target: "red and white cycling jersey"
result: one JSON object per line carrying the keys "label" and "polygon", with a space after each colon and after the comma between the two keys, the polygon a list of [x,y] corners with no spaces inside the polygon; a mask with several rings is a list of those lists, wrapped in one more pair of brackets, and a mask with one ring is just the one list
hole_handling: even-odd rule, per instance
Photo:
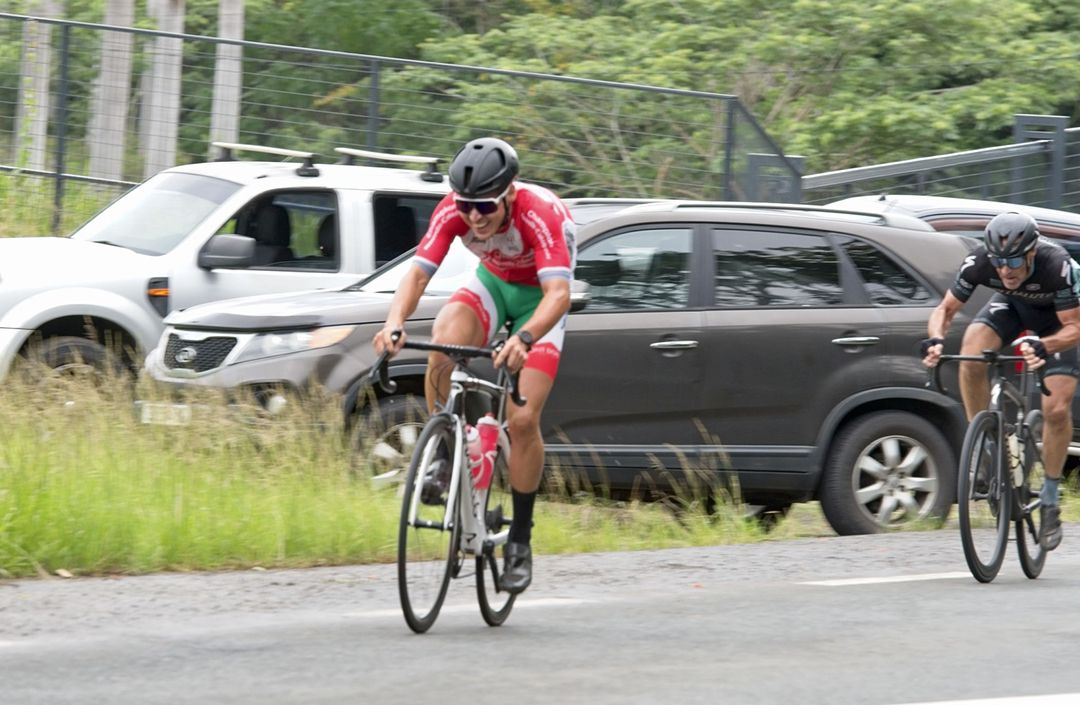
{"label": "red and white cycling jersey", "polygon": [[498,278],[509,283],[537,286],[548,277],[571,278],[574,242],[574,223],[564,203],[551,191],[537,185],[515,182],[516,196],[512,206],[507,230],[497,233],[486,241],[477,241],[467,221],[460,217],[452,193],[445,196],[433,212],[428,229],[418,246],[414,262],[430,275],[434,274],[446,255],[455,237],[461,237],[464,245],[481,259],[482,266]]}

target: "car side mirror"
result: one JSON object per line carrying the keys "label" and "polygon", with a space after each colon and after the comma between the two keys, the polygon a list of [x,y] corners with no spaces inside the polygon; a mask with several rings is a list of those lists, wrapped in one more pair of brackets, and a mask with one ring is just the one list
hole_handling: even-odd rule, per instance
{"label": "car side mirror", "polygon": [[571,283],[571,290],[570,299],[571,303],[570,312],[576,312],[585,309],[588,303],[591,299],[590,286],[588,282],[582,280],[574,279]]}
{"label": "car side mirror", "polygon": [[206,244],[199,253],[197,263],[200,268],[208,269],[221,268],[244,268],[249,267],[254,263],[255,239],[246,236],[230,234],[219,234],[212,237]]}

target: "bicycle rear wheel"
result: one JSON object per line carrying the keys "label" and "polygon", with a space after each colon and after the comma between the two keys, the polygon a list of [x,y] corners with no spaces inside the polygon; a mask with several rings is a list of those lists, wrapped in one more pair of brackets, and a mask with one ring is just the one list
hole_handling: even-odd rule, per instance
{"label": "bicycle rear wheel", "polygon": [[1027,578],[1035,579],[1039,576],[1044,565],[1047,553],[1041,540],[1043,524],[1039,499],[1044,479],[1044,470],[1037,442],[1042,438],[1043,420],[1041,410],[1031,410],[1024,421],[1029,431],[1024,450],[1024,480],[1022,486],[1015,489],[1019,511],[1015,521],[1016,543],[1022,569]]}
{"label": "bicycle rear wheel", "polygon": [[[495,546],[483,551],[476,558],[476,584],[478,601],[481,614],[485,622],[490,626],[499,626],[504,622],[511,612],[516,596],[500,589],[498,585],[500,571],[497,550]],[[485,515],[488,534],[498,533],[507,525],[509,517],[504,515],[504,510],[512,506],[508,470],[504,455],[500,450],[497,458],[492,481],[487,494]]]}
{"label": "bicycle rear wheel", "polygon": [[979,412],[971,422],[965,436],[958,475],[958,501],[960,532],[966,561],[973,576],[980,582],[990,582],[995,578],[1002,564],[1008,540],[1010,511],[1012,501],[1010,488],[1005,476],[999,418],[997,413],[985,410]]}
{"label": "bicycle rear wheel", "polygon": [[459,544],[460,523],[457,508],[461,494],[455,494],[454,506],[448,506],[447,492],[423,492],[425,480],[442,473],[446,482],[452,480],[449,466],[460,452],[456,442],[455,427],[452,417],[442,414],[430,419],[419,436],[405,481],[399,527],[397,566],[400,602],[406,622],[413,631],[420,633],[427,631],[435,621],[445,598]]}

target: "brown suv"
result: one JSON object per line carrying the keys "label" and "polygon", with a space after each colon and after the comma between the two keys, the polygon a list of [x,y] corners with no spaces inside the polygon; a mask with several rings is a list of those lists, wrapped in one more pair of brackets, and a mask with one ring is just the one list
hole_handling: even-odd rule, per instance
{"label": "brown suv", "polygon": [[[589,304],[569,317],[563,362],[544,416],[551,477],[610,496],[655,495],[684,485],[687,473],[708,480],[735,480],[743,500],[766,513],[782,513],[795,502],[819,499],[831,525],[841,534],[862,533],[946,515],[954,498],[955,455],[966,422],[958,401],[924,388],[925,373],[916,354],[930,314],[975,240],[936,233],[918,218],[797,205],[669,202],[639,204],[579,228],[576,278],[589,283]],[[403,259],[344,291],[297,294],[200,306],[170,316],[162,343],[146,364],[155,378],[175,384],[238,388],[301,390],[311,380],[345,394],[345,413],[384,423],[384,433],[372,457],[399,464],[415,434],[415,397],[388,397],[367,408],[356,402],[374,356],[369,344],[408,261]],[[476,262],[464,251],[441,268],[410,326],[411,335],[426,335],[436,311]],[[210,368],[188,367],[171,353],[225,338],[236,339],[227,355]],[[390,367],[401,394],[422,394],[423,358],[405,352]],[[337,336],[309,336],[312,329],[329,326],[349,328]],[[340,339],[333,345],[312,350],[311,339]],[[275,407],[290,396],[274,396]]]}

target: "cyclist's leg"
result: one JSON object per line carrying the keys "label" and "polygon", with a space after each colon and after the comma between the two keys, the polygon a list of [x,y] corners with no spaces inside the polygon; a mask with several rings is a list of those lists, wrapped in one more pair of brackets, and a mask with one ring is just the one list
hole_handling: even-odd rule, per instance
{"label": "cyclist's leg", "polygon": [[[1018,315],[1008,298],[1000,294],[995,294],[983,307],[965,331],[961,346],[961,355],[980,355],[983,350],[998,350],[1007,342],[1018,336],[1023,329]],[[986,365],[980,362],[961,362],[960,367],[960,386],[966,413],[969,420],[989,405],[989,388]]]}
{"label": "cyclist's leg", "polygon": [[[475,274],[464,286],[453,294],[448,302],[440,311],[433,325],[432,340],[437,343],[476,346],[482,346],[492,339],[504,319],[505,307],[497,290],[491,291]],[[445,400],[449,392],[450,374],[454,365],[446,355],[436,352],[430,352],[425,377],[425,390],[429,411],[433,411],[436,404]]]}
{"label": "cyclist's leg", "polygon": [[1046,370],[1045,383],[1050,392],[1049,396],[1041,397],[1043,416],[1043,444],[1042,455],[1045,472],[1045,478],[1040,498],[1044,507],[1043,528],[1045,547],[1051,551],[1060,544],[1062,537],[1058,491],[1069,444],[1072,437],[1072,417],[1071,408],[1080,375],[1077,351],[1073,349],[1051,357]]}
{"label": "cyclist's leg", "polygon": [[[524,407],[509,406],[508,425],[511,441],[510,475],[513,498],[513,515],[505,555],[506,561],[502,582],[503,587],[511,592],[521,592],[531,583],[531,531],[533,510],[543,471],[544,447],[541,431],[541,415],[554,383],[562,348],[566,321],[565,316],[553,329],[536,341],[519,376],[519,389],[527,401]],[[509,298],[511,305],[510,310],[515,330],[525,322],[535,309],[541,295],[538,288],[528,286]]]}
{"label": "cyclist's leg", "polygon": [[[1045,478],[1040,497],[1044,509],[1043,532],[1046,549],[1051,550],[1059,545],[1062,537],[1058,491],[1069,444],[1072,437],[1072,402],[1080,377],[1080,352],[1075,348],[1051,354],[1043,371],[1045,384],[1050,392],[1049,396],[1040,396],[1043,415],[1042,457],[1045,474]],[[1049,309],[1020,308],[1027,327],[1040,336],[1048,336],[1060,329],[1061,325],[1056,313]]]}

